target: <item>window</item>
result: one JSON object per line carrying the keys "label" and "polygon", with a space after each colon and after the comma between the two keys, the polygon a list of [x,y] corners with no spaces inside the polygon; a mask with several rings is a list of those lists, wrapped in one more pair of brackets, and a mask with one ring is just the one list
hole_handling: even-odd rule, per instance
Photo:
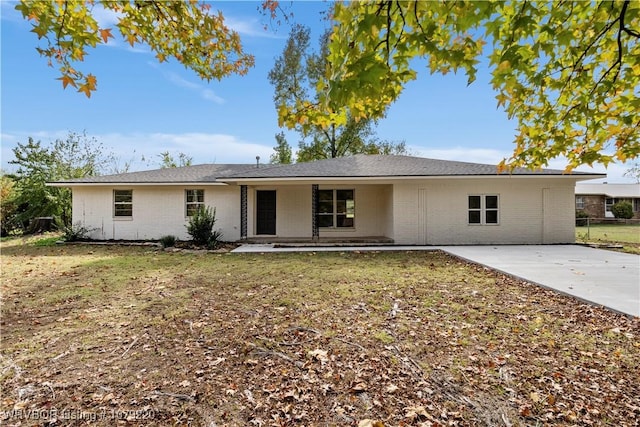
{"label": "window", "polygon": [[318,226],[326,228],[350,228],[354,227],[355,210],[354,195],[354,190],[318,190]]}
{"label": "window", "polygon": [[606,198],[605,203],[605,211],[607,212],[611,212],[611,210],[612,206],[616,203],[616,199],[614,198]]}
{"label": "window", "polygon": [[575,205],[576,209],[584,209],[584,197],[582,196],[576,196]]}
{"label": "window", "polygon": [[114,190],[114,217],[132,217],[132,190]]}
{"label": "window", "polygon": [[204,190],[200,189],[193,190],[185,190],[186,210],[186,216],[189,217],[194,215],[200,207],[204,207]]}
{"label": "window", "polygon": [[482,225],[491,224],[499,224],[499,218],[498,195],[470,195],[468,198],[468,224],[478,224]]}
{"label": "window", "polygon": [[637,198],[633,199],[633,208],[634,212],[640,212],[640,198]]}

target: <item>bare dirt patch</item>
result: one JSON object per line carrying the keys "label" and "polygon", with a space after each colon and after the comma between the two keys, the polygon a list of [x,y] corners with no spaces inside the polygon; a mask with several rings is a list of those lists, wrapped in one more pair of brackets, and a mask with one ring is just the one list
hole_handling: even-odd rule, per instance
{"label": "bare dirt patch", "polygon": [[640,415],[640,392],[636,383],[640,359],[640,322],[501,275],[440,253],[385,253],[217,254],[168,253],[147,248],[14,246],[2,243],[2,321],[1,372],[3,425],[182,425],[204,426],[229,425],[636,425]]}

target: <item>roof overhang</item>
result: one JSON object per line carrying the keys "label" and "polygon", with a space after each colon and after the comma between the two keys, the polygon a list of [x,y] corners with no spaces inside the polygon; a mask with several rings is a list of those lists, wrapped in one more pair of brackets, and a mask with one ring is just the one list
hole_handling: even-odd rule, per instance
{"label": "roof overhang", "polygon": [[45,185],[52,187],[66,187],[70,188],[75,187],[147,187],[151,186],[155,187],[160,186],[179,186],[183,187],[188,186],[188,187],[201,186],[227,186],[227,183],[219,182],[49,182]]}

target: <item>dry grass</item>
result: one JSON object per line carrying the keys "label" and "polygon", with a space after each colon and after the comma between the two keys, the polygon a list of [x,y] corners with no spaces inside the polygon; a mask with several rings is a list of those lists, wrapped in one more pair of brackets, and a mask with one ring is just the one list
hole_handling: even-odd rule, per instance
{"label": "dry grass", "polygon": [[58,411],[58,425],[81,425],[83,420],[111,426],[116,418],[126,425],[355,425],[366,420],[378,420],[387,425],[636,425],[640,412],[640,393],[637,387],[640,353],[639,322],[461,262],[442,253],[410,253],[200,254],[168,253],[142,248],[69,246],[39,246],[14,240],[2,242],[2,323],[1,370],[3,424],[33,425],[33,410]]}

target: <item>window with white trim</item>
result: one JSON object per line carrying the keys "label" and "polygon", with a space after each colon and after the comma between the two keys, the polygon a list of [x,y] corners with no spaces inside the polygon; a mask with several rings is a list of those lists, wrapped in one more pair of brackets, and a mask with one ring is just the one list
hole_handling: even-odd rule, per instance
{"label": "window with white trim", "polygon": [[132,190],[113,190],[114,204],[114,217],[132,217]]}
{"label": "window with white trim", "polygon": [[634,212],[640,212],[640,198],[634,198],[633,201],[633,208]]}
{"label": "window with white trim", "polygon": [[583,196],[576,196],[575,203],[575,208],[578,209],[584,209],[584,205],[585,205]]}
{"label": "window with white trim", "polygon": [[468,224],[477,225],[495,225],[499,224],[499,195],[468,195]]}
{"label": "window with white trim", "polygon": [[332,189],[330,190],[318,190],[318,226],[324,228],[354,228],[355,212],[354,189],[349,189],[345,190],[339,189]]}
{"label": "window with white trim", "polygon": [[189,217],[193,216],[198,210],[199,208],[204,207],[204,189],[186,189],[185,192],[185,201],[186,199],[185,208],[186,216]]}
{"label": "window with white trim", "polygon": [[605,212],[611,212],[611,210],[612,206],[618,201],[614,198],[606,198],[605,201]]}

